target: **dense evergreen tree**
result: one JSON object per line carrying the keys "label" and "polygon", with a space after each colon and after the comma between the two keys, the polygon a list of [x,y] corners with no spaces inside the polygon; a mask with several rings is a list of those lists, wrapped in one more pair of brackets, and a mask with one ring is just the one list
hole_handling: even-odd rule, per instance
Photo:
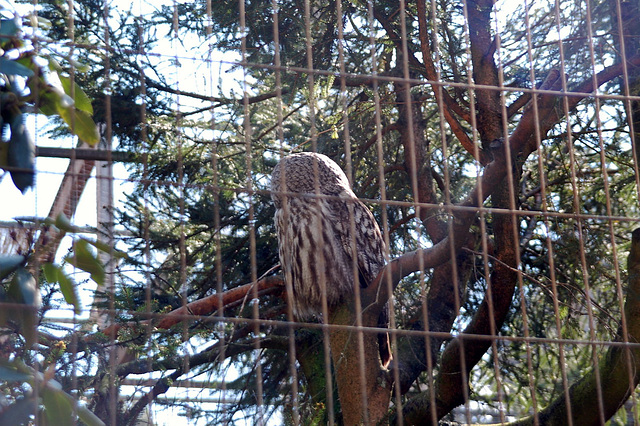
{"label": "dense evergreen tree", "polygon": [[[135,187],[116,216],[129,235],[121,244],[130,255],[119,265],[113,299],[118,321],[101,333],[71,332],[59,341],[74,342],[78,350],[56,358],[56,379],[66,387],[89,396],[89,407],[108,423],[133,425],[146,405],[167,391],[177,380],[206,375],[215,383],[226,378],[224,395],[235,402],[209,408],[185,401],[186,412],[214,423],[281,414],[287,422],[350,422],[363,416],[359,378],[349,376],[338,366],[327,370],[323,332],[315,326],[290,328],[278,263],[268,176],[281,154],[312,150],[331,156],[348,173],[356,194],[367,202],[388,239],[396,329],[412,331],[394,335],[394,370],[379,370],[373,350],[360,360],[356,338],[345,344],[345,357],[366,364],[370,421],[398,417],[413,423],[452,418],[457,406],[477,400],[482,410],[503,416],[565,422],[567,397],[577,425],[612,417],[621,424],[629,412],[620,409],[639,377],[608,369],[626,354],[596,342],[633,340],[636,334],[620,334],[621,321],[634,322],[631,306],[623,318],[626,272],[621,262],[630,247],[630,237],[639,209],[634,147],[637,131],[637,100],[625,101],[620,95],[637,95],[637,6],[614,0],[539,2],[516,5],[486,0],[393,2],[279,1],[277,11],[270,2],[194,2],[159,7],[139,18],[131,11],[106,8],[102,2],[81,1],[40,1],[38,14],[53,23],[46,36],[65,44],[72,21],[74,53],[87,70],[74,73],[78,83],[93,101],[94,121],[111,124],[118,146],[139,156],[129,167]],[[154,372],[155,386],[139,401],[120,405],[116,388],[125,378]],[[628,378],[625,389],[603,386],[600,401],[592,399],[601,372]],[[174,77],[190,67],[206,82],[205,91]],[[347,325],[355,323],[348,303],[332,320]],[[121,358],[115,363],[108,338],[117,338]],[[376,327],[377,315],[367,314],[363,324]],[[477,338],[473,335],[500,335],[501,339]],[[218,68],[227,71],[215,82]],[[363,291],[363,305],[372,296]]]}

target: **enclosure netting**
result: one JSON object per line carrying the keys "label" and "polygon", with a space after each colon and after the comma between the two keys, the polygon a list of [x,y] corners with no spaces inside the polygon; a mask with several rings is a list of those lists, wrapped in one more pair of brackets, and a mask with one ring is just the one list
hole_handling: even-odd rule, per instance
{"label": "enclosure netting", "polygon": [[[2,209],[0,243],[0,424],[176,425],[181,424],[435,424],[439,422],[541,424],[639,424],[640,338],[640,231],[631,237],[639,219],[638,134],[640,127],[640,4],[636,1],[610,0],[483,0],[349,1],[335,0],[158,2],[152,1],[38,0],[0,3],[0,152]],[[281,159],[312,159],[311,163],[287,169]],[[382,349],[388,338],[392,361],[386,366]],[[270,178],[278,163],[283,176]],[[291,156],[306,151],[323,156]]]}

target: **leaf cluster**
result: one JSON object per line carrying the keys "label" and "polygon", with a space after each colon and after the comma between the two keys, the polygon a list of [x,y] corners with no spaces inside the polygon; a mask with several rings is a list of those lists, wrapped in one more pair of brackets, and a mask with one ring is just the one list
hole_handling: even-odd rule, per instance
{"label": "leaf cluster", "polygon": [[[45,418],[52,424],[72,424],[78,419],[89,425],[105,424],[87,408],[70,395],[59,381],[67,379],[59,368],[58,362],[68,362],[67,342],[43,333],[44,329],[41,321],[46,310],[50,308],[50,294],[44,304],[42,294],[44,288],[56,288],[52,291],[61,293],[66,303],[72,306],[75,314],[81,314],[81,306],[78,294],[78,286],[64,268],[65,263],[89,274],[98,286],[103,286],[105,277],[104,267],[90,246],[97,250],[122,256],[103,244],[83,237],[76,237],[68,255],[58,264],[47,262],[36,268],[36,254],[32,251],[25,255],[0,255],[0,304],[4,307],[0,311],[0,326],[4,340],[3,354],[0,360],[0,381],[11,383],[3,397],[4,402],[0,412],[0,424],[26,424],[33,418]],[[62,234],[78,231],[63,214],[55,220],[47,219],[41,226],[54,227]],[[45,353],[44,362],[38,357]],[[43,367],[47,368],[44,373],[40,372]]]}
{"label": "leaf cluster", "polygon": [[[93,111],[88,97],[70,76],[64,74],[53,55],[36,53],[31,36],[38,36],[39,28],[51,25],[46,19],[32,15],[26,17],[22,23],[21,18],[12,11],[1,10],[12,17],[0,19],[0,111],[0,167],[9,172],[16,187],[23,192],[34,184],[35,172],[35,144],[25,124],[25,114],[34,110],[46,115],[60,117],[69,129],[86,143],[93,145],[97,143],[99,138],[96,127],[91,117]],[[28,32],[23,31],[22,26],[28,27]],[[43,66],[42,61],[48,62],[48,66]],[[53,84],[57,78],[59,85]]]}

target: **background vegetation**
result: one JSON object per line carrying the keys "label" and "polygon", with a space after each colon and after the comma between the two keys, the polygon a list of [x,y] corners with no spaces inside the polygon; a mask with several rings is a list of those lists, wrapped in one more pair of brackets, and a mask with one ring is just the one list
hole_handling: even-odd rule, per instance
{"label": "background vegetation", "polygon": [[[51,57],[54,51],[65,57],[48,71],[72,77],[78,88],[93,103],[88,107],[76,97],[74,111],[108,127],[118,148],[136,156],[129,169],[134,188],[116,214],[118,226],[128,231],[117,246],[127,252],[116,268],[114,291],[107,294],[113,324],[98,332],[90,327],[64,331],[42,320],[56,304],[64,282],[34,266],[28,252],[1,277],[7,295],[25,270],[36,278],[43,302],[36,305],[37,338],[14,321],[4,320],[2,351],[6,379],[17,386],[3,388],[0,420],[17,411],[25,419],[47,404],[47,393],[39,393],[33,371],[46,371],[67,395],[76,395],[106,424],[134,424],[149,403],[162,404],[159,398],[180,380],[205,377],[224,388],[230,403],[207,405],[182,401],[185,416],[213,424],[236,421],[343,422],[340,376],[328,381],[322,332],[315,326],[290,328],[280,279],[268,174],[282,154],[306,150],[322,152],[337,161],[352,180],[354,192],[370,206],[388,239],[390,260],[423,248],[420,268],[406,268],[393,283],[394,328],[435,334],[395,334],[394,390],[385,389],[392,422],[400,415],[407,423],[453,418],[459,405],[457,420],[480,421],[484,412],[500,420],[544,415],[569,395],[568,386],[586,378],[610,348],[594,342],[620,341],[626,273],[620,262],[628,252],[638,210],[638,182],[633,128],[640,129],[637,112],[639,11],[636,3],[612,0],[533,2],[514,6],[490,0],[393,2],[284,1],[279,3],[222,1],[160,5],[141,16],[128,9],[91,0],[68,2],[40,0],[36,13],[42,23],[24,36],[26,56]],[[600,404],[574,400],[573,414],[585,413],[597,422],[614,414],[620,425],[639,414],[619,397],[611,414],[601,393]],[[12,76],[29,77],[22,68],[3,69],[2,93],[41,94],[20,104],[49,112],[36,99],[48,100],[43,85],[14,88]],[[152,373],[153,382],[136,401],[121,400],[120,384]],[[507,336],[507,340],[461,338],[461,333]],[[55,268],[62,277],[65,262],[91,272],[94,257],[84,269],[70,257]],[[64,126],[47,127],[54,137],[69,134]],[[71,397],[72,412],[55,415],[71,417],[82,414]],[[57,122],[69,121],[58,103]]]}

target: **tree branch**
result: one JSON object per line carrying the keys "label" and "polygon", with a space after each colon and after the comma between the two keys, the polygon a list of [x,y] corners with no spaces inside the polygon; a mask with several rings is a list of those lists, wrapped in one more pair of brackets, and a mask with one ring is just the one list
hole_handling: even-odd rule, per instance
{"label": "tree branch", "polygon": [[[231,304],[236,303],[250,296],[250,292],[257,286],[257,291],[270,294],[274,294],[284,290],[283,278],[279,276],[270,276],[259,280],[254,283],[249,283],[229,290],[221,294],[217,293],[202,299],[197,300],[166,314],[158,314],[162,319],[153,326],[159,329],[167,329],[185,320],[192,319],[193,317],[209,315],[218,310]],[[149,320],[140,322],[132,322],[121,324],[113,324],[100,332],[108,336],[117,334],[122,327],[138,327],[143,326],[149,323]]]}
{"label": "tree branch", "polygon": [[[451,112],[456,112],[461,118],[470,123],[471,119],[470,113],[462,108],[449,94],[442,86],[431,84],[434,96],[438,105],[443,105],[442,112],[453,133],[458,139],[465,150],[473,156],[482,164],[486,164],[488,161],[477,148],[460,123]],[[433,61],[433,54],[431,50],[426,20],[427,14],[426,9],[425,0],[417,0],[417,4],[419,31],[419,40],[424,63],[423,67],[426,78],[432,82],[440,81]]]}
{"label": "tree branch", "polygon": [[[560,71],[553,69],[549,74],[540,88],[541,92],[537,96],[537,108],[539,121],[535,121],[536,116],[533,101],[524,109],[522,118],[509,139],[509,143],[512,157],[521,157],[525,159],[537,149],[536,126],[543,136],[564,117],[564,113],[555,106],[560,93],[556,93],[561,84]],[[429,248],[412,251],[392,260],[379,273],[372,285],[362,290],[363,302],[370,302],[372,310],[381,308],[389,297],[385,285],[379,285],[388,273],[394,290],[401,279],[414,272],[419,271],[421,265],[426,269],[440,265],[449,260],[451,251],[451,241],[448,237]],[[485,167],[482,177],[471,192],[463,202],[451,207],[454,239],[454,253],[459,249],[478,206],[486,200],[501,180],[506,176],[507,168],[504,150],[495,150],[493,161]],[[568,96],[568,110],[570,111],[593,90],[593,80],[589,79],[564,96]],[[597,74],[596,80],[599,86],[620,75],[622,71],[622,64],[616,64]],[[628,65],[640,65],[640,56],[628,59]]]}
{"label": "tree branch", "polygon": [[[180,357],[175,360],[173,364],[166,369],[174,369],[176,370],[167,377],[160,378],[148,393],[141,396],[137,402],[124,415],[127,424],[134,424],[141,411],[152,401],[162,394],[167,392],[170,387],[183,375],[188,372],[185,368],[184,358]],[[190,369],[204,364],[208,364],[219,357],[222,351],[222,345],[218,342],[211,347],[199,353],[193,355],[189,357],[188,368]],[[225,349],[224,354],[228,357],[236,356],[243,353],[255,350],[255,344],[251,342],[235,344],[230,344],[228,341],[224,346]],[[281,337],[265,337],[261,343],[261,347],[266,348],[283,348]],[[230,339],[232,341],[250,334],[255,329],[254,325],[247,325],[234,333],[234,338]],[[139,361],[148,364],[148,359]]]}
{"label": "tree branch", "polygon": [[[161,84],[147,77],[145,77],[145,85],[170,94],[173,94],[211,102],[216,102],[222,104],[242,104],[243,100],[239,99],[219,97],[204,95],[192,92],[181,91]],[[249,104],[257,103],[278,96],[278,92],[271,92],[249,97],[248,100]],[[282,89],[279,95],[283,95],[289,93],[289,89]]]}
{"label": "tree branch", "polygon": [[[378,275],[374,283],[361,291],[363,306],[375,313],[380,311],[389,297],[388,287],[394,289],[402,278],[423,268],[432,268],[449,260],[452,253],[457,253],[475,214],[475,208],[485,201],[506,174],[511,165],[507,165],[503,150],[496,150],[493,161],[485,168],[481,179],[466,200],[452,210],[453,244],[448,237],[427,249],[419,249],[401,256],[388,263]],[[521,120],[508,140],[512,158],[519,157],[524,161],[537,147],[540,141],[536,139],[536,126],[542,139],[564,116],[563,110],[555,107],[560,94],[556,92],[561,84],[560,71],[552,70],[541,87],[542,92],[536,95],[536,103],[531,102],[525,109]],[[431,418],[430,397],[428,392],[424,392],[404,406],[405,420],[427,421]],[[593,91],[594,79],[589,79],[567,94],[567,111],[572,111],[578,103]],[[600,85],[620,75],[622,71],[623,64],[617,64],[605,69],[596,76],[595,81]],[[458,397],[448,400],[437,400],[437,413],[448,412],[460,403]],[[459,390],[460,382],[459,377],[454,376],[440,375],[439,380],[457,384]],[[461,344],[454,339],[449,345],[451,351],[458,351]],[[629,65],[640,65],[640,56],[628,60]],[[449,369],[461,373],[461,367],[451,365]],[[475,334],[475,328],[468,328],[465,332]],[[467,363],[465,368],[469,371],[474,366]],[[465,354],[465,359],[470,360],[469,354]],[[537,106],[537,115],[533,106]],[[445,386],[442,382],[436,386]],[[453,362],[455,357],[451,356]]]}
{"label": "tree branch", "polygon": [[496,89],[476,89],[475,93],[477,129],[483,144],[483,148],[487,149],[487,144],[496,139],[503,137],[503,132],[501,96],[497,67],[494,60],[494,55],[496,47],[491,30],[491,16],[494,2],[490,0],[469,0],[467,8],[471,59],[473,67],[473,79],[476,85],[488,86]]}

